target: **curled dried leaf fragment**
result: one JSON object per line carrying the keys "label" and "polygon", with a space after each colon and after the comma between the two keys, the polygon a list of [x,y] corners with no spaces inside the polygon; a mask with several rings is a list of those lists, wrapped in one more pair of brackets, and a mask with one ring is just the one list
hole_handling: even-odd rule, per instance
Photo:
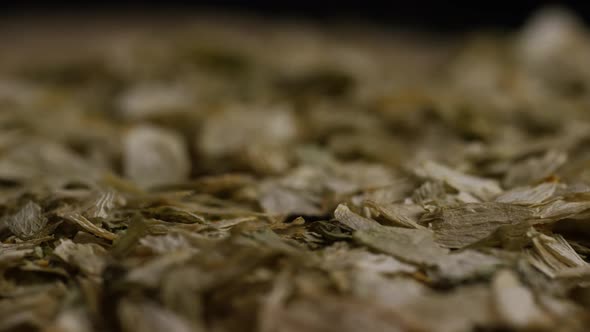
{"label": "curled dried leaf fragment", "polygon": [[354,230],[363,230],[381,226],[380,224],[374,220],[367,218],[361,216],[353,212],[344,204],[339,204],[334,213],[335,219],[345,225]]}
{"label": "curled dried leaf fragment", "polygon": [[44,228],[47,224],[47,218],[42,213],[41,207],[37,204],[29,200],[16,214],[6,217],[4,219],[7,226],[11,232],[21,239],[31,239],[38,235]]}
{"label": "curled dried leaf fragment", "polygon": [[63,218],[81,227],[81,228],[94,235],[107,240],[113,240],[117,238],[117,235],[96,225],[92,222],[80,214],[72,212],[62,214]]}
{"label": "curled dried leaf fragment", "polygon": [[106,250],[100,246],[92,243],[84,244],[77,244],[68,239],[62,239],[57,247],[53,251],[54,254],[66,262],[74,266],[78,267],[81,271],[90,276],[99,276],[102,272],[106,264],[106,259],[108,255]]}
{"label": "curled dried leaf fragment", "polygon": [[544,203],[554,195],[560,186],[559,184],[552,182],[545,182],[547,183],[542,183],[536,186],[518,187],[503,193],[495,199],[496,202],[503,203],[507,203],[519,205],[535,205]]}
{"label": "curled dried leaf fragment", "polygon": [[443,248],[436,243],[433,234],[430,230],[422,229],[412,229],[381,226],[362,229],[358,230],[353,233],[353,238],[360,243],[374,249],[393,256],[403,261],[420,265],[436,265],[437,261],[448,254],[448,250]]}
{"label": "curled dried leaf fragment", "polygon": [[434,232],[437,243],[449,248],[462,248],[486,239],[502,226],[521,225],[525,225],[533,216],[532,209],[525,207],[501,203],[496,203],[489,202],[485,203],[473,203],[452,207],[443,207],[425,217],[423,221],[430,221]]}
{"label": "curled dried leaf fragment", "polygon": [[432,161],[426,161],[420,165],[415,171],[417,175],[434,180],[443,181],[457,190],[466,192],[474,195],[483,200],[487,200],[503,191],[496,180],[482,178],[472,175],[468,175]]}
{"label": "curled dried leaf fragment", "polygon": [[393,223],[397,226],[408,227],[406,228],[424,229],[425,227],[418,224],[419,217],[424,211],[424,209],[418,205],[408,204],[379,204],[373,201],[369,200],[364,203],[378,212],[389,221]]}
{"label": "curled dried leaf fragment", "polygon": [[534,251],[530,249],[527,253],[527,257],[531,264],[551,278],[555,278],[561,275],[565,275],[572,274],[571,271],[582,271],[590,266],[587,262],[582,259],[565,239],[560,235],[556,234],[551,236],[536,232],[531,233]]}

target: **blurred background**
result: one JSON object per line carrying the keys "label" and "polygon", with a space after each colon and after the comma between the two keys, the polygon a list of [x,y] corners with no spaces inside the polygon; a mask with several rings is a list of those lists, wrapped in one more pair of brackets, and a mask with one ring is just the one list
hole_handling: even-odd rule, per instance
{"label": "blurred background", "polygon": [[232,14],[251,14],[275,19],[292,18],[317,21],[350,20],[368,22],[397,28],[401,27],[422,30],[449,31],[462,31],[474,29],[512,29],[520,27],[533,12],[542,7],[549,5],[558,5],[566,7],[575,12],[587,23],[590,19],[590,3],[586,1],[477,1],[454,3],[446,1],[428,1],[424,0],[404,1],[314,1],[310,0],[296,1],[255,1],[219,0],[215,1],[146,1],[100,2],[59,2],[15,1],[4,3],[0,15],[1,19],[47,16],[67,16],[72,15],[95,16],[109,15],[130,17],[137,15],[183,15],[202,12],[213,13],[220,12]]}

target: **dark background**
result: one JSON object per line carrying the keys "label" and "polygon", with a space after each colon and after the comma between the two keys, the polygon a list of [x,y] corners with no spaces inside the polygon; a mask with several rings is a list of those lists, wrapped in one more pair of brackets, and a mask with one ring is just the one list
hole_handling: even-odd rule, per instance
{"label": "dark background", "polygon": [[518,28],[536,10],[546,5],[558,4],[574,11],[587,22],[590,22],[590,1],[528,1],[524,0],[502,1],[427,1],[423,0],[405,1],[334,1],[322,0],[280,1],[256,1],[216,0],[218,1],[154,1],[84,2],[56,2],[14,1],[3,3],[0,12],[0,18],[15,18],[27,16],[56,16],[69,15],[82,16],[121,15],[162,15],[205,11],[212,12],[246,13],[271,18],[299,18],[318,21],[352,19],[371,22],[380,25],[395,27],[404,27],[440,31],[468,30],[479,28],[494,28],[509,29]]}

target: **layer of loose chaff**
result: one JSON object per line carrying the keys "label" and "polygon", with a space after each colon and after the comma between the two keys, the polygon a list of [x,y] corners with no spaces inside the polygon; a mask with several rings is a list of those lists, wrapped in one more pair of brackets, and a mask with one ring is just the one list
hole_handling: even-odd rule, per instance
{"label": "layer of loose chaff", "polygon": [[0,331],[90,332],[95,331],[252,331],[272,332],[379,331],[587,331],[590,327],[590,148],[590,31],[571,14],[553,8],[537,13],[522,30],[509,33],[480,32],[461,37],[395,33],[342,25],[329,27],[233,18],[182,18],[161,23],[163,30],[139,21],[108,30],[100,21],[78,27],[76,20],[66,29],[0,29],[0,238]]}

